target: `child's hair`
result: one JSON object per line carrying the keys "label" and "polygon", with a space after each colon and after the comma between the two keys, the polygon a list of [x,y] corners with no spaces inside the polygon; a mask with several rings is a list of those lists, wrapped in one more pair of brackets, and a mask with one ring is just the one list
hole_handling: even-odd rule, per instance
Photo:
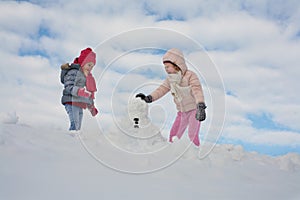
{"label": "child's hair", "polygon": [[178,72],[179,71],[181,71],[180,67],[179,67],[174,63],[170,61],[165,61],[162,63],[166,64],[164,63],[169,63],[173,65],[175,70]]}

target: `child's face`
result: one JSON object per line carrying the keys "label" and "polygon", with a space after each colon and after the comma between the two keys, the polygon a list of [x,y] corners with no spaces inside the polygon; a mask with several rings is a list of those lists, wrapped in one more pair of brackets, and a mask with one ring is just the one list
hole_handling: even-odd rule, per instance
{"label": "child's face", "polygon": [[93,62],[89,62],[87,63],[82,67],[83,71],[85,74],[89,74],[92,70],[94,66],[94,63]]}
{"label": "child's face", "polygon": [[165,67],[165,71],[169,74],[173,74],[177,73],[177,72],[174,65],[170,63],[164,63]]}

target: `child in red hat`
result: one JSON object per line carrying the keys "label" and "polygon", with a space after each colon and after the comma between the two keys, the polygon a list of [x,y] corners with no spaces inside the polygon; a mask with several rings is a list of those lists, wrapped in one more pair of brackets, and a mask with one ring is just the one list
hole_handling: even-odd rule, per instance
{"label": "child in red hat", "polygon": [[91,48],[87,48],[82,50],[79,57],[75,58],[72,64],[70,66],[68,63],[61,65],[61,81],[64,85],[63,95],[61,101],[65,108],[69,117],[70,123],[70,127],[69,129],[71,132],[80,130],[83,114],[83,109],[88,108],[93,117],[97,115],[98,111],[94,105],[94,100],[95,96],[94,94],[97,90],[95,80],[91,72],[96,63],[96,55]]}

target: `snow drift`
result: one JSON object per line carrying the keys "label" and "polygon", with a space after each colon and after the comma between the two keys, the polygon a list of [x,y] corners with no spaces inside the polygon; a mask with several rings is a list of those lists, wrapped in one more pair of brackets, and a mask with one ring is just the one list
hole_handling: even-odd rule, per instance
{"label": "snow drift", "polygon": [[[283,156],[273,157],[258,154],[254,152],[245,152],[241,146],[227,145],[216,145],[212,152],[202,160],[198,158],[198,150],[192,146],[186,150],[178,160],[171,165],[149,174],[133,175],[120,172],[107,167],[94,159],[83,147],[79,138],[68,136],[67,131],[57,130],[37,129],[32,127],[12,124],[2,124],[0,131],[0,199],[12,200],[19,199],[27,200],[42,199],[131,199],[173,199],[288,199],[300,199],[300,158],[298,154],[292,153]],[[188,141],[183,139],[172,145],[174,153],[185,148]],[[89,134],[80,136],[82,141],[93,140],[94,144],[102,145],[100,141],[95,138],[88,138]],[[138,148],[138,143],[129,143],[128,149]],[[114,155],[107,151],[102,153],[109,157]],[[124,164],[128,161],[123,158],[118,157]],[[151,159],[148,160],[144,165],[151,165]]]}

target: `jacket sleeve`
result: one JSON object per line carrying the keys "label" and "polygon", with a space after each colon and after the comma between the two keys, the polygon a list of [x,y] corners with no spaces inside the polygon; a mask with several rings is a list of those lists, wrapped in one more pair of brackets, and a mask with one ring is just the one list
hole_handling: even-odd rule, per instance
{"label": "jacket sleeve", "polygon": [[157,100],[163,96],[168,92],[170,91],[170,85],[168,81],[167,82],[167,78],[159,87],[150,94],[152,96],[152,100],[154,101]]}
{"label": "jacket sleeve", "polygon": [[189,80],[189,84],[191,88],[192,93],[195,98],[196,103],[205,102],[204,97],[204,96],[201,84],[200,83],[199,79],[195,73],[193,71],[192,74]]}
{"label": "jacket sleeve", "polygon": [[70,94],[74,96],[78,96],[78,91],[79,87],[77,86],[76,85],[76,78],[78,70],[69,70],[65,75],[63,79],[64,83],[65,90],[64,91],[65,93]]}
{"label": "jacket sleeve", "polygon": [[61,70],[60,76],[60,80],[63,85],[64,83],[64,78],[67,72],[67,70]]}

